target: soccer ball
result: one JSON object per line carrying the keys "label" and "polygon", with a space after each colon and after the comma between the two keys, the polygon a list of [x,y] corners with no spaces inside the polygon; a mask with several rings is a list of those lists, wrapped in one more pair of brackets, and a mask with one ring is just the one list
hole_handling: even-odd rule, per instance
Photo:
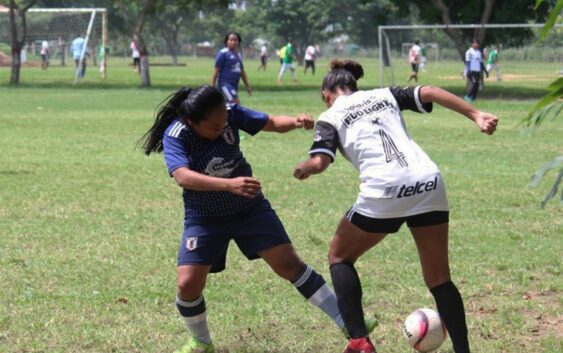
{"label": "soccer ball", "polygon": [[403,333],[409,345],[417,351],[423,353],[432,351],[438,348],[444,341],[447,335],[446,329],[438,313],[434,310],[426,308],[422,308],[414,311],[405,320],[403,328]]}

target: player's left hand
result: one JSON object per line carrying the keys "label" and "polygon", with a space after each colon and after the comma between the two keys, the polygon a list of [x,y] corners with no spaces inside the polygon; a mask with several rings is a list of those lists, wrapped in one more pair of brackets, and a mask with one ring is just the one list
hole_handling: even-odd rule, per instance
{"label": "player's left hand", "polygon": [[304,170],[306,170],[304,166],[305,162],[300,162],[295,166],[293,175],[296,179],[301,180],[307,179],[307,178],[311,175]]}
{"label": "player's left hand", "polygon": [[496,130],[496,128],[498,123],[498,119],[499,118],[494,115],[484,112],[480,112],[479,115],[475,121],[475,122],[480,129],[480,131],[489,135],[492,135]]}
{"label": "player's left hand", "polygon": [[248,97],[249,96],[253,95],[252,94],[252,91],[249,85],[247,88]]}
{"label": "player's left hand", "polygon": [[303,128],[307,130],[313,129],[314,125],[314,121],[311,115],[303,113],[302,113],[297,116],[295,124],[296,129],[297,128]]}

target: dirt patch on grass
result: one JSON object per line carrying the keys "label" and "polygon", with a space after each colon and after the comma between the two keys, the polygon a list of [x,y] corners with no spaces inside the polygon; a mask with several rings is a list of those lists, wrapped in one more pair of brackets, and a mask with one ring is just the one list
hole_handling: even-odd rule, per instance
{"label": "dirt patch on grass", "polygon": [[[540,292],[527,292],[523,295],[523,299],[534,303],[538,310],[525,310],[524,314],[529,320],[532,327],[531,334],[534,336],[539,337],[548,336],[553,334],[563,339],[563,316],[560,311],[559,299],[561,294],[553,290],[552,291]],[[546,310],[541,310],[543,308]]]}

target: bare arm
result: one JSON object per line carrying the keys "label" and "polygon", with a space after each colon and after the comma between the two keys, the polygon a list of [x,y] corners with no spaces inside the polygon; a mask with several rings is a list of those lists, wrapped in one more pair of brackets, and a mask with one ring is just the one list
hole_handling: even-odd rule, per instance
{"label": "bare arm", "polygon": [[296,117],[281,115],[277,115],[269,116],[268,122],[266,124],[263,129],[264,131],[284,133],[298,128],[303,128],[309,130],[313,128],[314,122],[311,116],[307,114],[301,114]]}
{"label": "bare arm", "polygon": [[220,69],[216,67],[212,76],[212,80],[211,85],[214,87],[216,87],[217,80],[220,70]]}
{"label": "bare arm", "polygon": [[248,80],[245,70],[243,69],[241,72],[241,77],[247,91],[249,96],[252,94],[252,91],[249,83]]}
{"label": "bare arm", "polygon": [[308,159],[299,163],[295,166],[294,173],[293,172],[294,177],[300,180],[303,180],[314,174],[319,174],[323,172],[327,169],[331,162],[331,157],[325,154],[318,153],[313,155]]}
{"label": "bare arm", "polygon": [[262,189],[259,181],[252,177],[222,178],[209,176],[193,171],[186,167],[180,167],[172,172],[172,176],[173,176],[178,185],[186,189],[198,191],[224,191],[233,193],[243,197],[252,198]]}
{"label": "bare arm", "polygon": [[424,103],[435,102],[449,109],[459,113],[465,116],[471,120],[479,127],[480,131],[489,135],[493,134],[495,132],[498,121],[497,117],[491,114],[479,110],[474,106],[464,101],[464,100],[449,92],[440,88],[431,86],[423,86],[420,91],[421,102]]}

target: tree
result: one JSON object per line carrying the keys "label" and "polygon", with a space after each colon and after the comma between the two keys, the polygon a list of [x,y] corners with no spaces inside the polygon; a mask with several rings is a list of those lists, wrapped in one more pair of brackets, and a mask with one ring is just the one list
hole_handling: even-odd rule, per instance
{"label": "tree", "polygon": [[212,9],[227,10],[228,0],[210,0],[206,1],[200,0],[161,0],[156,6],[154,16],[150,18],[149,25],[153,32],[161,36],[164,40],[172,57],[172,61],[174,65],[178,65],[179,41],[179,35],[183,29],[186,33],[189,26],[195,23],[200,11]]}
{"label": "tree", "polygon": [[[18,85],[20,81],[21,57],[21,51],[25,43],[27,35],[26,14],[27,10],[35,4],[37,0],[22,1],[10,0],[9,5],[9,15],[11,32],[12,48],[12,64],[11,69],[10,84],[14,85]],[[18,26],[20,30],[18,34]]]}
{"label": "tree", "polygon": [[140,67],[141,87],[147,87],[151,86],[149,67],[149,57],[147,48],[144,40],[142,34],[147,17],[150,13],[154,11],[157,1],[145,0],[115,0],[120,13],[126,24],[140,53]]}
{"label": "tree", "polygon": [[[563,78],[561,76],[549,85],[548,92],[532,109],[527,116],[522,122],[528,128],[523,132],[533,132],[543,122],[547,120],[553,120],[557,118],[563,110]],[[556,196],[559,186],[563,181],[563,154],[547,163],[534,173],[530,182],[530,186],[537,186],[549,170],[559,168],[559,172],[551,189],[541,202],[542,209],[547,202]],[[548,19],[541,33],[540,41],[544,40],[553,27],[563,10],[563,0],[558,0],[557,3],[551,11]],[[536,8],[542,4],[545,0],[536,0]],[[560,198],[560,203],[563,203],[563,191]]]}
{"label": "tree", "polygon": [[[473,1],[461,0],[397,0],[396,3],[399,8],[399,14],[405,16],[414,10],[415,8],[422,23],[429,24],[441,23],[446,25],[461,24],[516,23],[539,22],[544,20],[554,0],[547,1],[534,11],[534,4],[528,0],[477,0]],[[531,33],[529,29],[515,30],[511,31],[510,36],[497,30],[492,36],[487,36],[485,28],[478,28],[474,30],[465,31],[448,27],[445,32],[453,41],[462,61],[464,60],[466,50],[473,38],[478,39],[482,46],[486,46],[487,39],[494,43],[517,44],[529,37]]]}

